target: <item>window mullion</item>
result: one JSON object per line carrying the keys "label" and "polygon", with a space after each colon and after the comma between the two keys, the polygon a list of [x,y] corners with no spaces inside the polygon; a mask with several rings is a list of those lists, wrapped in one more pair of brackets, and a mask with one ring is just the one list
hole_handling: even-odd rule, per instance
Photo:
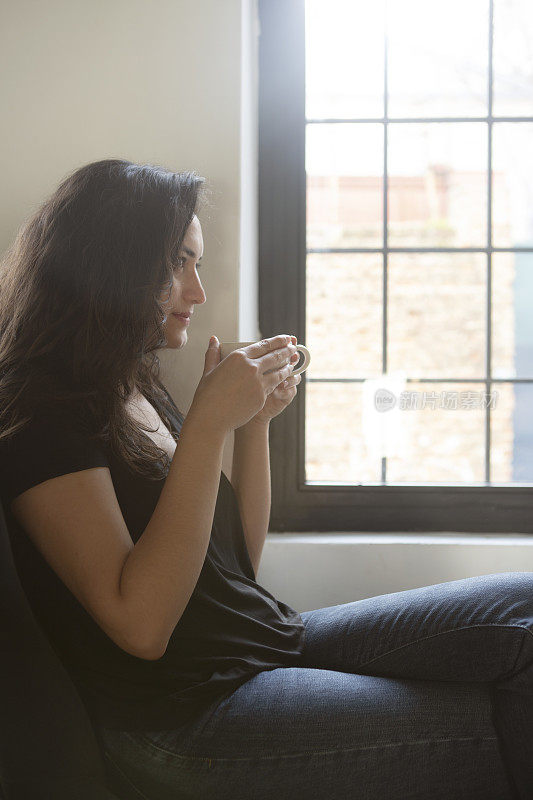
{"label": "window mullion", "polygon": [[[493,0],[489,0],[488,49],[488,136],[487,193],[487,305],[486,338],[486,375],[487,379],[486,390],[489,399],[492,386],[491,380],[492,372],[491,360],[492,342],[492,218],[492,140],[493,122],[492,118],[493,86]],[[487,402],[485,413],[485,480],[490,483],[491,460],[490,456],[491,444],[491,413],[490,402]]]}

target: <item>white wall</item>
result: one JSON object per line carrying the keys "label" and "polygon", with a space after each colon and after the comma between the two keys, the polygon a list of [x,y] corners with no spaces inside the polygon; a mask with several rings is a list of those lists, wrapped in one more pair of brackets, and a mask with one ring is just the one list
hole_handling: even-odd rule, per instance
{"label": "white wall", "polygon": [[[198,307],[188,332],[189,342],[182,352],[162,351],[163,378],[181,409],[186,413],[203,370],[204,354],[212,332],[222,340],[259,338],[253,309],[255,241],[253,204],[246,201],[254,192],[253,178],[256,165],[254,147],[253,78],[242,70],[242,59],[253,62],[253,3],[248,0],[89,0],[18,0],[3,7],[0,31],[0,106],[3,116],[0,168],[3,179],[0,195],[0,249],[7,247],[22,222],[70,170],[90,161],[111,157],[123,157],[139,163],[155,163],[175,170],[195,169],[211,183],[213,209],[201,216],[205,248],[203,280],[208,302]],[[246,259],[246,280],[241,274],[241,248]],[[231,468],[227,449],[224,462],[225,472]],[[243,280],[246,304],[239,293]],[[244,226],[241,230],[241,211],[244,207]],[[243,32],[249,43],[242,48]]]}
{"label": "white wall", "polygon": [[[205,265],[202,276],[208,302],[196,309],[184,351],[161,351],[163,379],[183,412],[187,411],[200,378],[209,337],[213,332],[222,340],[252,340],[262,337],[257,325],[257,55],[258,33],[256,0],[90,0],[18,0],[4,6],[0,31],[0,107],[3,117],[0,165],[3,180],[0,195],[0,250],[8,245],[22,221],[57,185],[65,173],[89,161],[115,156],[177,169],[193,169],[208,178],[213,189],[213,211],[201,216],[205,245]],[[338,536],[270,534],[266,542],[258,578],[275,595],[301,610],[486,572],[533,569],[533,537],[472,537]],[[230,475],[233,437],[225,449],[223,470]]]}

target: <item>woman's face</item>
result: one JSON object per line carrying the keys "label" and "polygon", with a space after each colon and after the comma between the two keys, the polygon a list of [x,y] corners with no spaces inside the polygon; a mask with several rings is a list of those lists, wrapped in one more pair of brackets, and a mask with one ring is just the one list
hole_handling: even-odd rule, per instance
{"label": "woman's face", "polygon": [[[167,288],[161,296],[162,307],[167,317],[166,321],[163,325],[166,341],[165,349],[176,349],[184,347],[187,342],[187,328],[193,323],[192,316],[195,304],[203,304],[207,299],[197,271],[200,267],[198,263],[202,257],[204,247],[201,226],[198,219],[195,215],[187,230],[175,264],[172,288],[169,297]],[[189,325],[175,314],[179,312],[191,314]]]}

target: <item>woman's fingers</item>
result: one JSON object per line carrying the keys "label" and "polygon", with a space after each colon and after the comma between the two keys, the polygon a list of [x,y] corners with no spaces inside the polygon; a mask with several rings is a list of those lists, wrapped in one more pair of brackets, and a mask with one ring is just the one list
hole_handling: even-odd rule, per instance
{"label": "woman's fingers", "polygon": [[288,378],[280,384],[282,388],[288,388],[291,386],[298,384],[301,380],[301,373],[296,375]]}

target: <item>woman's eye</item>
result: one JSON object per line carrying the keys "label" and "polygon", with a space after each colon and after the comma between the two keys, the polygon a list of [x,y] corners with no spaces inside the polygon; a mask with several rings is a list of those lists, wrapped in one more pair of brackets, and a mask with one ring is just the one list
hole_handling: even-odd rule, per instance
{"label": "woman's eye", "polygon": [[[183,266],[183,261],[184,262],[187,260],[183,257],[179,257],[178,260],[178,262],[182,262],[177,266]],[[198,263],[197,262],[196,267],[198,270],[200,269],[202,265]]]}
{"label": "woman's eye", "polygon": [[[177,260],[178,262],[175,267],[175,269],[181,269],[187,259],[183,256],[179,256]],[[202,265],[200,264],[196,264],[196,269],[201,269]]]}

